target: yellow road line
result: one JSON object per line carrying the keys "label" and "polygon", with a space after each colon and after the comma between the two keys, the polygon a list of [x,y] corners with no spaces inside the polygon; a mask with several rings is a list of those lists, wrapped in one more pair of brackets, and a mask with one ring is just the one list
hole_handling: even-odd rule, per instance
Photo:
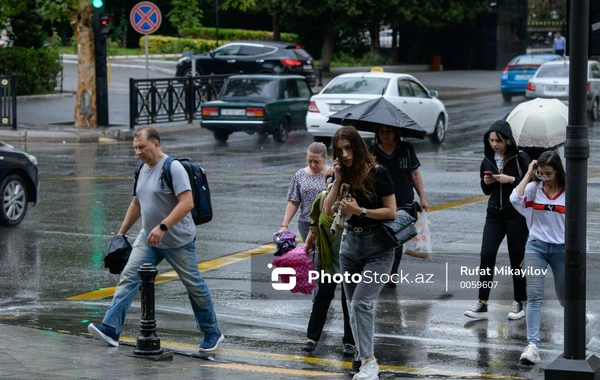
{"label": "yellow road line", "polygon": [[[225,256],[197,264],[201,272],[207,271],[244,260],[248,258],[269,253],[273,251],[275,247],[273,243],[270,243],[257,248]],[[103,288],[93,291],[69,297],[66,300],[77,301],[88,301],[101,299],[109,297],[114,294],[116,287]],[[487,200],[489,196],[481,196],[438,205],[430,207],[427,211],[433,212],[461,206],[468,204]],[[157,275],[155,282],[157,284],[178,279],[176,272],[173,270]]]}
{"label": "yellow road line", "polygon": [[[257,248],[222,257],[197,264],[200,271],[206,271],[214,269],[251,258],[251,257],[266,254],[274,251],[275,247],[274,243],[270,243]],[[90,300],[96,300],[108,297],[113,295],[117,287],[109,287],[73,296],[67,298],[67,300],[77,301]],[[174,280],[178,278],[177,273],[173,270],[157,275],[155,282],[156,284]]]}
{"label": "yellow road line", "polygon": [[482,201],[488,200],[489,196],[484,195],[484,196],[475,197],[467,199],[451,202],[429,207],[427,210],[429,212],[433,212],[461,206]]}
{"label": "yellow road line", "polygon": [[[253,358],[287,362],[292,362],[300,364],[309,364],[321,367],[325,367],[340,371],[350,370],[353,367],[351,361],[344,361],[292,354],[282,354],[278,353],[225,348],[220,347],[215,353],[221,355],[245,358]],[[523,379],[523,377],[518,376],[495,374],[465,372],[408,366],[400,366],[380,364],[380,370],[399,373],[408,373],[416,375],[434,375],[448,377],[471,378],[475,377],[479,378],[500,379]],[[289,373],[284,371],[289,370],[288,368],[260,366],[238,363],[240,364],[221,364],[226,368],[230,368],[229,365],[234,366],[240,366],[239,370],[246,370],[269,373]],[[187,353],[188,351],[197,352],[197,345],[192,344],[161,340],[161,347],[177,352]],[[310,369],[305,371],[290,373],[288,374],[309,375],[316,375],[319,373]],[[135,345],[136,339],[122,336],[120,340]],[[325,372],[321,375],[333,376],[339,373]],[[232,370],[238,367],[231,367]],[[214,366],[214,364],[208,364],[207,365]],[[252,369],[245,367],[254,367]]]}

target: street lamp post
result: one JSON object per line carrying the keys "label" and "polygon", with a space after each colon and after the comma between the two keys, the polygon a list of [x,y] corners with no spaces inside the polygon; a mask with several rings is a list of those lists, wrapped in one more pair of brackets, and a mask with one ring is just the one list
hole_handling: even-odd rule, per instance
{"label": "street lamp post", "polygon": [[565,257],[564,318],[564,353],[554,360],[545,370],[545,379],[550,380],[562,380],[567,379],[590,380],[595,379],[600,372],[600,358],[592,354],[586,357],[585,337],[586,285],[586,246],[587,167],[589,155],[589,145],[586,112],[586,99],[588,43],[590,25],[584,21],[589,19],[589,0],[570,1],[569,30],[569,122],[565,146],[566,172]]}

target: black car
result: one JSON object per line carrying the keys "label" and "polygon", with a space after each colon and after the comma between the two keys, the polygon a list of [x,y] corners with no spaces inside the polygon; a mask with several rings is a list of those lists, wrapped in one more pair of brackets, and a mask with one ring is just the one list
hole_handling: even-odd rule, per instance
{"label": "black car", "polygon": [[9,226],[16,226],[22,221],[27,211],[28,203],[36,204],[39,200],[40,179],[37,166],[37,160],[34,156],[15,148],[8,144],[0,142],[0,195],[2,200],[2,204],[0,208],[0,225]]}
{"label": "black car", "polygon": [[[196,61],[196,75],[225,74],[295,74],[304,76],[313,88],[316,84],[316,76],[314,66],[314,59],[298,44],[274,41],[233,41],[206,53],[192,56]],[[182,57],[177,63],[176,76],[180,77],[192,75],[191,57]]]}

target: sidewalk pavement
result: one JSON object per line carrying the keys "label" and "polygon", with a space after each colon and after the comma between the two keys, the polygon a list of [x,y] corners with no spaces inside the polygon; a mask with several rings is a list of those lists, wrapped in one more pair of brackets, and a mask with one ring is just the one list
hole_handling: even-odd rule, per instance
{"label": "sidewalk pavement", "polygon": [[[109,87],[109,119],[111,126],[107,128],[76,128],[72,126],[75,101],[73,93],[67,93],[43,96],[26,96],[18,97],[17,106],[17,130],[13,131],[10,127],[0,127],[0,141],[15,142],[52,142],[56,143],[97,142],[103,139],[131,140],[133,131],[129,129],[129,95],[123,92],[122,86],[115,90],[111,90],[112,83]],[[399,66],[383,66],[384,71],[410,73],[416,77],[427,87],[438,91],[439,99],[447,103],[454,100],[494,94],[499,94],[500,71],[428,71],[428,65],[401,65]],[[162,134],[175,133],[184,130],[200,128],[198,121],[190,124],[186,123],[155,124]],[[342,73],[351,72],[370,71],[370,67],[347,68],[334,66],[329,73],[323,73],[322,78],[323,85],[327,84],[332,78]],[[112,67],[124,66],[124,68],[141,67],[129,64],[117,64]],[[170,70],[160,66],[153,66],[163,72]],[[322,87],[315,87],[312,91],[319,92]]]}
{"label": "sidewalk pavement", "polygon": [[[188,351],[170,351],[162,346],[166,353],[160,357],[146,357],[134,354],[135,342],[122,340],[118,348],[109,346],[99,340],[81,335],[75,335],[57,331],[51,331],[0,323],[0,334],[3,338],[0,342],[0,378],[16,380],[58,379],[62,380],[73,379],[103,380],[110,379],[220,379],[264,380],[269,379],[321,379],[344,380],[350,379],[349,373],[336,373],[317,370],[271,367],[223,361],[218,359],[218,354],[202,355]],[[390,373],[380,373],[380,380],[389,379],[413,379],[416,377]],[[440,377],[426,377],[418,376],[419,379],[432,379]]]}

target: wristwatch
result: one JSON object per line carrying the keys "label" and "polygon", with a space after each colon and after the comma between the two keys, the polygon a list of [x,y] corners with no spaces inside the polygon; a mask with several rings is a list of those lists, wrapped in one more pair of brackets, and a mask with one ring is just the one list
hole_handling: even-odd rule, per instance
{"label": "wristwatch", "polygon": [[164,223],[161,223],[159,226],[160,229],[165,232],[169,229],[168,228]]}
{"label": "wristwatch", "polygon": [[361,213],[359,215],[360,218],[365,218],[367,215],[367,209],[363,207]]}

